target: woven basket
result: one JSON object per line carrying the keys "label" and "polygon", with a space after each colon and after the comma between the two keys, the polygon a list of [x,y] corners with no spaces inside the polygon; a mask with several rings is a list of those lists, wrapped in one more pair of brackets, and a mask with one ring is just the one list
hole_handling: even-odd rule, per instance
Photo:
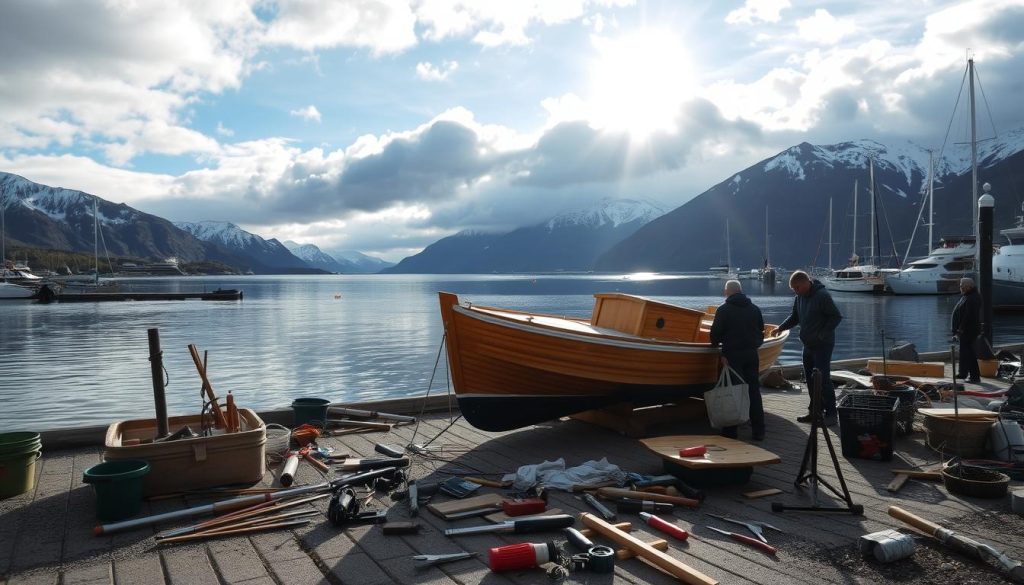
{"label": "woven basket", "polygon": [[943,469],[941,473],[944,485],[949,492],[962,495],[984,498],[1000,498],[1006,495],[1010,479],[1007,475],[993,470],[956,464]]}
{"label": "woven basket", "polygon": [[[958,421],[954,418],[926,416],[923,422],[923,427],[926,434],[926,442],[929,447],[941,453],[968,458],[975,458],[984,456],[987,452],[986,443],[992,424],[992,420],[971,420],[962,418]],[[958,428],[960,438],[957,440]]]}

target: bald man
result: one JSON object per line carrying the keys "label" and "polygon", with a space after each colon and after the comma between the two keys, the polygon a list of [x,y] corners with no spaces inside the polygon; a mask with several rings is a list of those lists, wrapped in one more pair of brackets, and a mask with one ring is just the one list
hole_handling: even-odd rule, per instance
{"label": "bald man", "polygon": [[[710,341],[712,345],[721,347],[721,360],[723,367],[731,366],[747,382],[750,407],[750,418],[753,440],[760,441],[765,438],[765,419],[759,381],[759,362],[758,349],[763,342],[764,324],[760,309],[743,293],[741,283],[736,280],[728,280],[724,287],[725,302],[717,308],[710,332]],[[738,438],[738,426],[721,428],[721,434],[727,437]]]}

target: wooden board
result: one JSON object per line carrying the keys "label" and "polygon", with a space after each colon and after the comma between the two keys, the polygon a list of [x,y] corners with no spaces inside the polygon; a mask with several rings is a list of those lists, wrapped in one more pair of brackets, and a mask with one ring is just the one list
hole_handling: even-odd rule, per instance
{"label": "wooden board", "polygon": [[878,375],[882,375],[903,376],[916,377],[920,376],[940,378],[944,376],[944,362],[917,362],[890,360],[870,359],[867,363],[867,369]]}
{"label": "wooden board", "polygon": [[499,523],[511,520],[521,519],[531,517],[546,516],[560,514],[564,514],[564,512],[558,508],[550,508],[542,512],[525,516],[512,517],[501,511],[500,511],[484,516],[487,521],[494,523]]}
{"label": "wooden board", "polygon": [[458,500],[448,501],[441,503],[432,503],[427,506],[428,510],[446,520],[448,515],[485,508],[500,508],[501,504],[503,498],[498,494],[484,494],[477,496]]}
{"label": "wooden board", "polygon": [[[998,414],[994,412],[986,410],[974,408],[959,408],[958,416],[967,419],[985,419],[989,418],[993,420],[997,418]],[[952,408],[936,408],[921,408],[917,411],[925,416],[941,417],[946,418],[953,418],[957,415]]]}
{"label": "wooden board", "polygon": [[[745,442],[716,435],[677,435],[673,436],[659,437],[639,440],[641,444],[664,459],[691,469],[717,469],[747,467],[780,463],[781,459],[776,454]],[[707,447],[707,452],[704,456],[683,458],[678,455],[681,448],[703,445]]]}
{"label": "wooden board", "polygon": [[619,403],[602,409],[586,411],[571,415],[570,418],[605,427],[630,437],[640,437],[648,434],[651,427],[663,424],[684,421],[707,421],[706,408],[702,399],[694,398],[684,398],[673,404],[636,408],[630,403]]}
{"label": "wooden board", "polygon": [[890,483],[886,487],[887,491],[894,493],[899,491],[909,479],[909,475],[902,473],[898,473]]}
{"label": "wooden board", "polygon": [[774,488],[764,489],[744,493],[743,496],[749,499],[755,499],[783,493],[781,489]]}

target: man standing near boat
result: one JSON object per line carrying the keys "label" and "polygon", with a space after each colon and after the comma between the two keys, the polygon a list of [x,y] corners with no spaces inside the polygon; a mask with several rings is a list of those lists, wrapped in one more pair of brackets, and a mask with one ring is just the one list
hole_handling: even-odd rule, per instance
{"label": "man standing near boat", "polygon": [[[724,288],[725,302],[717,308],[710,331],[710,341],[713,346],[721,346],[723,367],[732,367],[748,384],[750,422],[752,426],[752,438],[758,442],[765,438],[765,421],[759,379],[759,363],[758,348],[763,344],[764,324],[761,311],[742,291],[741,283],[737,280],[728,280]],[[732,438],[737,438],[738,426],[722,427],[722,435]]]}
{"label": "man standing near boat", "polygon": [[962,296],[954,308],[951,319],[951,328],[954,336],[959,339],[960,352],[958,377],[972,383],[980,383],[980,371],[975,348],[975,343],[981,331],[981,297],[975,286],[974,279],[965,277],[961,279],[959,285]]}
{"label": "man standing near boat", "polygon": [[[843,318],[824,285],[816,280],[812,280],[806,272],[796,271],[791,276],[789,282],[790,288],[796,293],[792,313],[773,331],[773,336],[799,325],[801,341],[804,347],[802,357],[805,377],[810,385],[813,370],[818,369],[822,376],[822,401],[825,426],[832,426],[838,423],[835,392],[830,376],[830,365],[835,342],[835,330]],[[812,414],[809,406],[807,415],[798,417],[796,421],[805,423],[812,421]]]}

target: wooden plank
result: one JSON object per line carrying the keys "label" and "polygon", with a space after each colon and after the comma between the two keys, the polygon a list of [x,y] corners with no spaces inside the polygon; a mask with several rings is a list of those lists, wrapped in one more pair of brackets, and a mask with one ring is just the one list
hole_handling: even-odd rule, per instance
{"label": "wooden plank", "polygon": [[743,496],[749,499],[755,499],[783,493],[781,489],[774,488],[764,489],[744,493]]}
{"label": "wooden plank", "polygon": [[882,375],[884,370],[884,375],[917,377],[920,376],[941,378],[944,374],[945,363],[941,362],[915,362],[895,360],[877,360],[873,359],[867,361],[867,369],[877,375]]}
{"label": "wooden plank", "polygon": [[[718,435],[677,435],[671,436],[641,439],[640,443],[653,452],[664,459],[691,469],[737,468],[780,463],[781,459],[775,454],[767,450],[736,439],[732,439]],[[706,454],[699,457],[678,457],[680,449],[702,445],[707,448]]]}
{"label": "wooden plank", "polygon": [[902,469],[894,469],[891,470],[894,474],[907,476],[909,478],[930,480],[937,481],[942,481],[941,471],[926,471]]}
{"label": "wooden plank", "polygon": [[990,419],[994,420],[998,417],[997,413],[986,410],[974,408],[959,408],[957,414],[952,407],[946,408],[928,407],[930,408],[921,408],[917,411],[925,416],[948,418],[953,418],[958,417],[968,419]]}
{"label": "wooden plank", "polygon": [[570,415],[570,418],[605,427],[630,437],[640,437],[648,435],[650,427],[672,422],[691,421],[699,421],[703,422],[707,420],[706,411],[703,400],[689,397],[676,403],[657,406],[636,408],[630,403],[619,403],[602,409],[587,411]]}
{"label": "wooden plank", "polygon": [[499,508],[503,498],[498,494],[485,494],[468,498],[440,503],[431,503],[426,507],[436,515],[446,520],[448,515],[485,508]]}

